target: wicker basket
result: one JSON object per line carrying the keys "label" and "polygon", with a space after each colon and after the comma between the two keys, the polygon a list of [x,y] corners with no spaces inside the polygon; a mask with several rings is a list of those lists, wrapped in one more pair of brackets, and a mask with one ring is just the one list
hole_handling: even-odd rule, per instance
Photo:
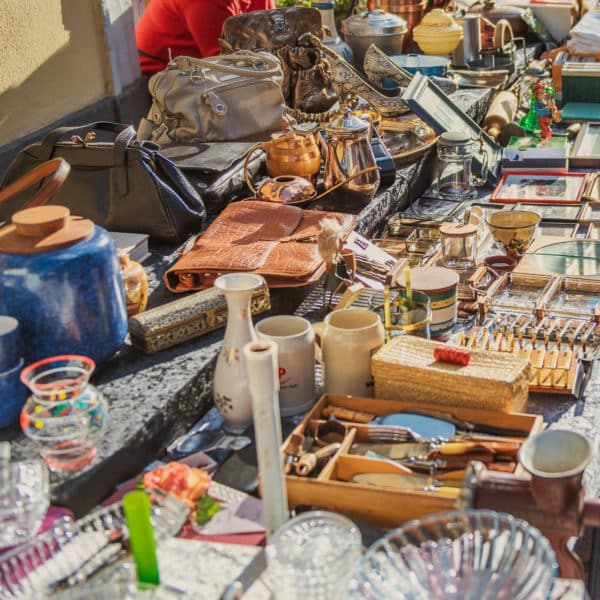
{"label": "wicker basket", "polygon": [[469,366],[464,366],[436,361],[433,356],[434,349],[439,343],[412,336],[404,335],[395,338],[379,350],[372,358],[372,371],[375,383],[375,397],[385,399],[428,403],[449,406],[473,408],[505,412],[521,412],[526,410],[531,367],[529,360],[504,353],[472,350]]}

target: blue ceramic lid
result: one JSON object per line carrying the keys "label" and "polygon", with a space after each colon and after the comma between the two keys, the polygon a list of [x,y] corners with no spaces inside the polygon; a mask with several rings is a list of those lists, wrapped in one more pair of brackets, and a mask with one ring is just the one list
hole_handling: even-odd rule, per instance
{"label": "blue ceramic lid", "polygon": [[0,315],[0,373],[8,371],[15,367],[21,358],[22,354],[21,343],[18,320],[10,316]]}

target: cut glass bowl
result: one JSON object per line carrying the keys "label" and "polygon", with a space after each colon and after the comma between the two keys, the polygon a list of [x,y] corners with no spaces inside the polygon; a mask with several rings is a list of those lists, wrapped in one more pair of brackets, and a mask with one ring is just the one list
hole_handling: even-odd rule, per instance
{"label": "cut glass bowl", "polygon": [[404,600],[546,600],[557,568],[555,555],[548,540],[535,528],[524,521],[507,514],[486,510],[461,510],[423,517],[391,532],[373,544],[362,559],[352,593],[352,599],[375,600],[385,599]]}

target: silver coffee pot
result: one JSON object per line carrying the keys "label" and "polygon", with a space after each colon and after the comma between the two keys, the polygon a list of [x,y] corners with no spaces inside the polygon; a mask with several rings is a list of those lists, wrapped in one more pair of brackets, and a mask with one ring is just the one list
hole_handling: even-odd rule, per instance
{"label": "silver coffee pot", "polygon": [[370,123],[356,116],[347,107],[343,115],[333,120],[325,129],[327,142],[326,146],[323,179],[325,189],[332,191],[328,195],[328,209],[346,212],[357,213],[371,201],[379,186],[380,177],[370,139]]}

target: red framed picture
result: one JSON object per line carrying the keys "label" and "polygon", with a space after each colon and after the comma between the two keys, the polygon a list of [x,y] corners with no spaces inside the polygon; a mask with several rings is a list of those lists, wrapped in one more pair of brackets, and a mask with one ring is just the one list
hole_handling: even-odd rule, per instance
{"label": "red framed picture", "polygon": [[580,203],[589,174],[576,172],[570,173],[562,173],[558,171],[515,171],[505,170],[498,184],[492,194],[490,201],[500,203],[512,203],[523,202],[537,204],[576,204]]}

